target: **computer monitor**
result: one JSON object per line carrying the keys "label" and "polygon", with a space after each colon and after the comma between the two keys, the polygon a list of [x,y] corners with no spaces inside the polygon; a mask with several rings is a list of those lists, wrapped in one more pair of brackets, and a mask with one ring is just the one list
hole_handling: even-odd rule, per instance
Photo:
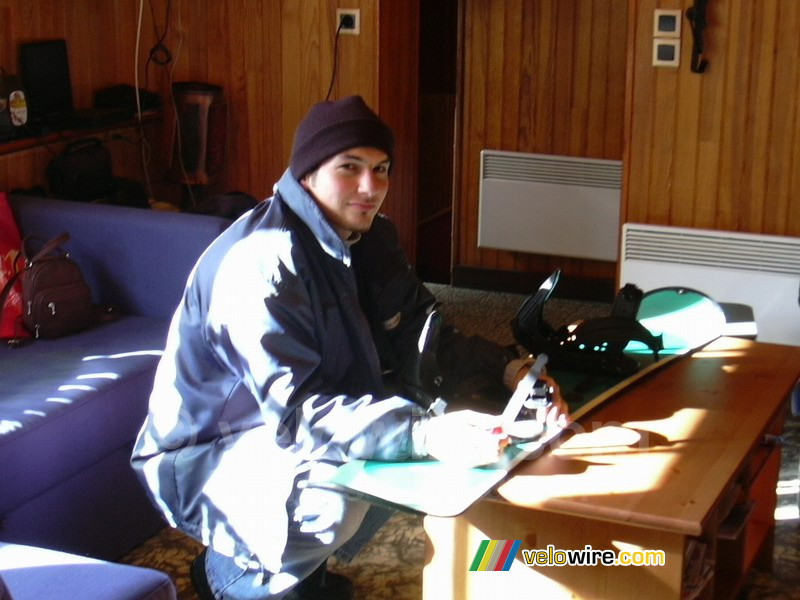
{"label": "computer monitor", "polygon": [[46,121],[49,117],[67,114],[73,110],[73,101],[66,41],[61,39],[24,43],[20,45],[19,59],[20,63],[20,74],[28,105],[29,117],[32,121]]}

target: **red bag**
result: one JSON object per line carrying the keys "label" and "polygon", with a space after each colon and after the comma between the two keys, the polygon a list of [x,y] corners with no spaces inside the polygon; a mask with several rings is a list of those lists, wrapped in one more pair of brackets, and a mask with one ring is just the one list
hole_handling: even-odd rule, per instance
{"label": "red bag", "polygon": [[20,270],[24,267],[24,260],[21,255],[21,237],[9,205],[5,191],[0,193],[0,338],[7,339],[26,337],[30,337],[30,333],[24,328],[22,318],[22,300],[21,287],[19,278],[8,290],[4,290],[8,281]]}

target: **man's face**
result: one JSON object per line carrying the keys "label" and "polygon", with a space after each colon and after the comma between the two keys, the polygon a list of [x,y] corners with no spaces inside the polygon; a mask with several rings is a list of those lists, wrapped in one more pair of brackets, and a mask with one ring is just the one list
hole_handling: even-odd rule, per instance
{"label": "man's face", "polygon": [[315,171],[305,176],[300,182],[317,202],[329,222],[340,237],[347,239],[355,233],[362,233],[368,231],[385,198],[388,189],[390,160],[386,153],[378,149],[367,147],[357,147],[345,151],[334,156],[324,163]]}

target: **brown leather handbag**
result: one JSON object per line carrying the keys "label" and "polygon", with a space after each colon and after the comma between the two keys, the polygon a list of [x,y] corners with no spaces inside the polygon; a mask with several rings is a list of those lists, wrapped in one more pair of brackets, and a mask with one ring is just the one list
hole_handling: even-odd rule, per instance
{"label": "brown leather handbag", "polygon": [[[22,252],[25,259],[24,266],[7,284],[9,290],[18,276],[21,282],[23,309],[22,317],[24,326],[35,338],[50,339],[76,333],[89,327],[95,318],[90,290],[79,267],[61,247],[69,238],[69,234],[64,232],[42,245],[33,255],[29,249],[38,239],[27,237],[23,240]],[[0,309],[5,302],[7,288],[0,295]]]}

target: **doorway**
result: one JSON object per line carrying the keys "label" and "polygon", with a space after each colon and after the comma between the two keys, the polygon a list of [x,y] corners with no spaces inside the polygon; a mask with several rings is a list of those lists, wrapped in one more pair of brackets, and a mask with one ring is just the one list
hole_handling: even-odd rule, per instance
{"label": "doorway", "polygon": [[451,260],[452,246],[454,136],[457,78],[458,19],[459,0],[421,0],[420,10],[418,172],[416,271],[423,281],[449,284],[451,280]]}

